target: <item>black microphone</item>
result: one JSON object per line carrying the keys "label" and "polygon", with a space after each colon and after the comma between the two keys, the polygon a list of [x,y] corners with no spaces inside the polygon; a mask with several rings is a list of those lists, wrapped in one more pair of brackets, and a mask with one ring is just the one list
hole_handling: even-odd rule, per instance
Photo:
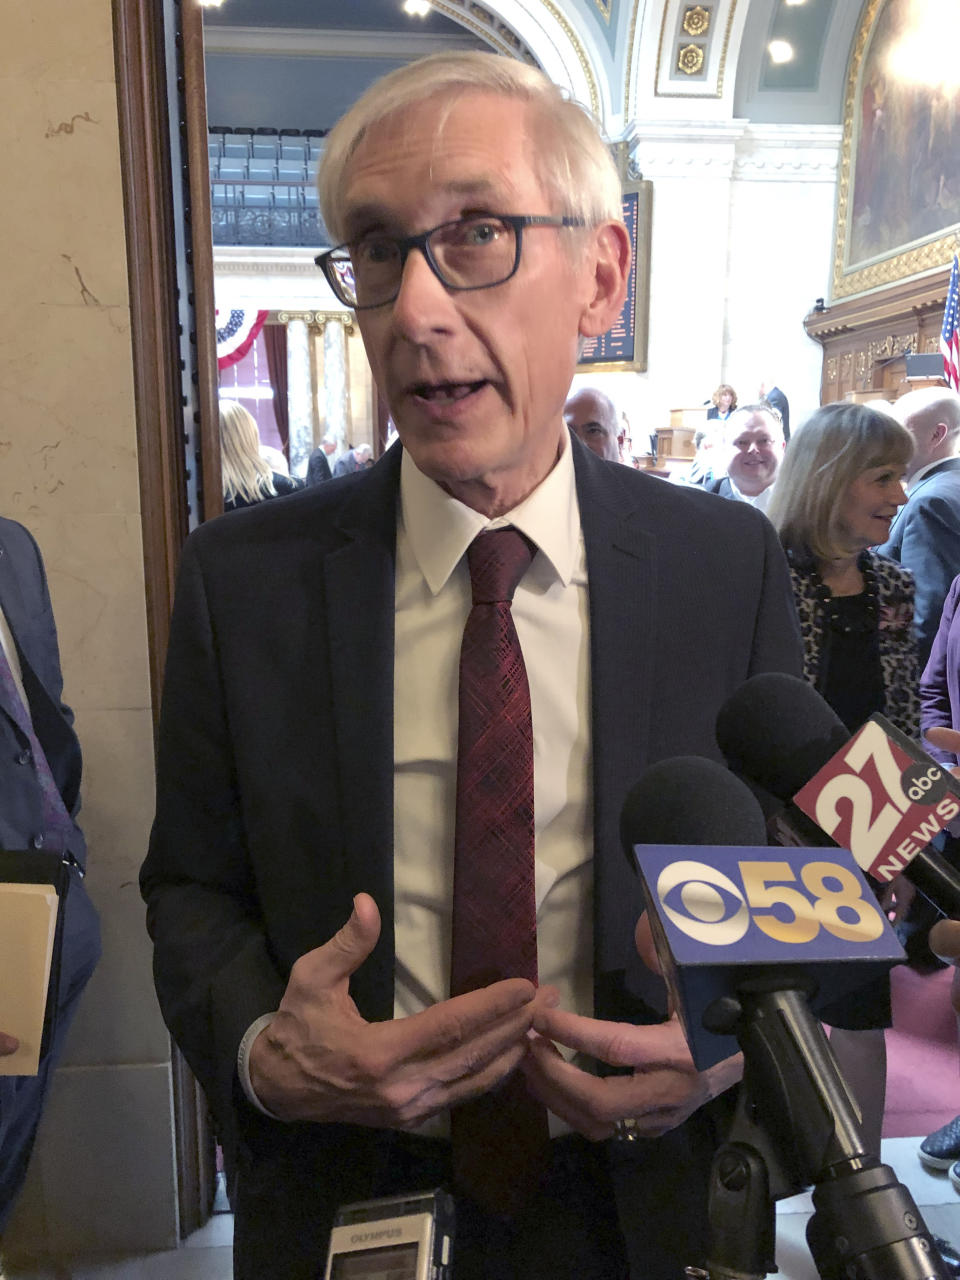
{"label": "black microphone", "polygon": [[745,682],[726,702],[717,718],[717,740],[729,764],[762,798],[773,796],[771,829],[780,843],[832,847],[838,843],[850,848],[859,868],[884,885],[902,872],[943,914],[960,917],[960,876],[936,850],[927,847],[934,835],[960,813],[960,786],[950,774],[881,715],[874,715],[853,736],[809,682],[783,673],[763,673]]}
{"label": "black microphone", "polygon": [[641,875],[651,929],[667,986],[682,1023],[695,1064],[702,1069],[737,1051],[733,1035],[720,1035],[714,1012],[749,983],[802,991],[815,1011],[883,974],[904,955],[851,856],[845,850],[769,849],[763,812],[746,784],[718,763],[702,757],[678,757],[652,765],[628,795],[621,814],[621,835],[628,858]]}
{"label": "black microphone", "polygon": [[851,855],[841,849],[769,849],[763,812],[747,785],[713,760],[685,756],[651,766],[628,796],[621,814],[621,835],[627,856],[640,872],[657,952],[697,1066],[701,1069],[740,1047],[744,1056],[744,1079],[730,1136],[714,1157],[710,1201],[711,1246],[704,1275],[762,1276],[775,1269],[773,1201],[814,1184],[814,1213],[807,1235],[819,1274],[907,1280],[945,1280],[946,1275],[916,1204],[891,1171],[866,1151],[855,1105],[807,996],[822,1004],[887,969],[903,955]]}
{"label": "black microphone", "polygon": [[620,829],[624,850],[634,870],[633,848],[635,844],[664,844],[754,846],[767,844],[767,837],[764,816],[746,784],[717,762],[697,755],[664,760],[651,765],[629,793],[622,807]]}

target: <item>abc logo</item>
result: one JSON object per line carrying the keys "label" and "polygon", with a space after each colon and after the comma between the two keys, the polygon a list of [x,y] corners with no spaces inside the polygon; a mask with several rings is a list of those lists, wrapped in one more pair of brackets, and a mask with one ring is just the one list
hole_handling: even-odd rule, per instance
{"label": "abc logo", "polygon": [[942,770],[936,764],[916,762],[912,764],[902,772],[900,782],[904,793],[909,800],[916,804],[933,806],[948,793],[948,786]]}
{"label": "abc logo", "polygon": [[743,937],[750,926],[750,912],[742,891],[735,882],[714,867],[704,863],[690,860],[671,863],[662,870],[657,882],[657,891],[664,913],[677,928],[697,941],[713,945],[730,945]]}

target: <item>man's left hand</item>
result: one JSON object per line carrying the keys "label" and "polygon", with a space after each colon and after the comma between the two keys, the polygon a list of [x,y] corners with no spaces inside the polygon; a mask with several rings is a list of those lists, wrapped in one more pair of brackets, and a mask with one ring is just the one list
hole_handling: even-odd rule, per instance
{"label": "man's left hand", "polygon": [[[552,1112],[588,1139],[601,1140],[613,1136],[618,1120],[630,1120],[634,1131],[646,1137],[657,1137],[682,1123],[697,1109],[738,1081],[742,1074],[742,1056],[737,1054],[700,1073],[694,1065],[677,1015],[662,1024],[642,1026],[583,1017],[558,1009],[540,1008],[533,1021],[538,1036],[532,1038],[522,1068],[532,1091]],[[633,1074],[598,1078],[565,1061],[552,1041],[616,1067],[632,1067]]]}

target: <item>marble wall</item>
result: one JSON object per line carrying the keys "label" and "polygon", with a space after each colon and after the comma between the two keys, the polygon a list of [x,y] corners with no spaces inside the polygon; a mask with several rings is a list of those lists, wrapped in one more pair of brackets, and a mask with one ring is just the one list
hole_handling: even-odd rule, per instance
{"label": "marble wall", "polygon": [[82,820],[89,844],[89,888],[103,921],[104,955],[72,1032],[66,1060],[57,1074],[26,1193],[4,1243],[7,1251],[52,1254],[135,1252],[175,1244],[177,1235],[168,1038],[157,1010],[137,879],[152,811],[153,756],[138,474],[110,0],[35,0],[5,7],[0,92],[0,142],[7,173],[0,213],[4,305],[0,312],[0,511],[28,526],[44,552],[60,636],[66,700],[74,707],[85,758]]}
{"label": "marble wall", "polygon": [[671,408],[701,406],[721,381],[734,385],[743,404],[755,398],[760,380],[774,381],[789,395],[792,424],[801,422],[819,403],[822,348],[807,336],[801,324],[817,297],[828,294],[833,250],[833,225],[840,129],[829,126],[752,126],[744,121],[704,122],[675,121],[634,126],[632,142],[636,165],[654,184],[651,265],[650,339],[648,373],[578,374],[577,385],[600,384],[629,418],[635,443],[668,422]]}

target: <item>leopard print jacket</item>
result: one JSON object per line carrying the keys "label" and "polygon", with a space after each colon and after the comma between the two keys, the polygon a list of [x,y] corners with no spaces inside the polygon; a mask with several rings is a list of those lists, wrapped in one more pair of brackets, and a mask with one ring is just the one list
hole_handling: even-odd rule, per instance
{"label": "leopard print jacket", "polygon": [[[859,562],[867,592],[875,598],[879,631],[879,653],[885,697],[884,715],[898,728],[912,738],[919,739],[919,661],[913,623],[914,605],[914,584],[912,574],[898,563],[870,552],[862,552]],[[819,675],[826,628],[825,589],[812,565],[790,554],[790,569],[804,652],[804,677],[816,687]]]}

